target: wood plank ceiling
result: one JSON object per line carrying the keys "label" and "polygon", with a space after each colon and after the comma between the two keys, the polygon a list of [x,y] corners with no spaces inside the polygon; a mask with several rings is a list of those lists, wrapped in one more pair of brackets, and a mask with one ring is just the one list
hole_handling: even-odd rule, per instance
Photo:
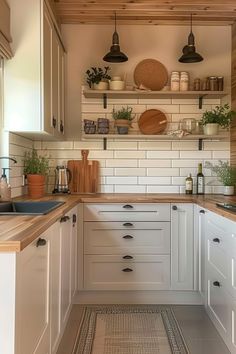
{"label": "wood plank ceiling", "polygon": [[236,20],[236,0],[159,0],[50,0],[55,2],[56,11],[61,23],[68,24],[110,24],[114,22],[114,11],[117,11],[117,16],[118,24],[168,25],[173,24],[185,25],[189,23],[190,12],[193,14],[194,24],[205,25],[222,25],[233,24]]}

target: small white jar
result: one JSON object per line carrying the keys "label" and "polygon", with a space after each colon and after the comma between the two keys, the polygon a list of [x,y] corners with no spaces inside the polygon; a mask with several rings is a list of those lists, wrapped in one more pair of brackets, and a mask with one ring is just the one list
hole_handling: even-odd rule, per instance
{"label": "small white jar", "polygon": [[188,91],[189,89],[189,76],[187,72],[181,72],[180,79],[180,91]]}
{"label": "small white jar", "polygon": [[180,89],[180,79],[179,72],[173,71],[171,74],[171,91],[179,91]]}

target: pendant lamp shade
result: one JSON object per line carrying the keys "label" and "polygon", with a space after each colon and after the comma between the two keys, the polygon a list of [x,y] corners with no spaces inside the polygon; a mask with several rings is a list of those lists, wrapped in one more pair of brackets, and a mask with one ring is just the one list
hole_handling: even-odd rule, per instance
{"label": "pendant lamp shade", "polygon": [[188,43],[183,49],[183,55],[179,58],[179,62],[184,63],[193,63],[200,62],[204,60],[202,56],[198,53],[196,51],[195,44],[195,40],[194,35],[192,31],[192,13],[191,16],[191,28],[190,33],[188,37]]}
{"label": "pendant lamp shade", "polygon": [[128,57],[122,52],[120,50],[119,42],[119,38],[118,34],[116,30],[116,11],[115,14],[115,30],[113,34],[112,41],[112,45],[110,49],[110,53],[109,51],[103,58],[104,61],[109,62],[118,63],[128,61]]}

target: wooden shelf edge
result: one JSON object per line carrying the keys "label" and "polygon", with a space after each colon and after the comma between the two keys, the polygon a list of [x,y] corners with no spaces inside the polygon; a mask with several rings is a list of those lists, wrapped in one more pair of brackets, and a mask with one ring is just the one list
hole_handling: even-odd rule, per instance
{"label": "wooden shelf edge", "polygon": [[227,134],[222,134],[209,136],[207,135],[188,135],[183,137],[179,137],[168,135],[155,135],[133,134],[126,134],[128,135],[122,134],[91,134],[82,134],[82,139],[85,140],[89,140],[110,139],[139,139],[144,140],[148,139],[161,140],[200,140],[198,139],[207,140],[218,140],[229,139],[231,135]]}

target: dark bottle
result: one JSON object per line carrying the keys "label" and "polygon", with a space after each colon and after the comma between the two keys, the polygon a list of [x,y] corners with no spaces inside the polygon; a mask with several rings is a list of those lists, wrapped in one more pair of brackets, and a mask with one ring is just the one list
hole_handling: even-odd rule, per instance
{"label": "dark bottle", "polygon": [[196,193],[199,195],[203,195],[204,193],[204,176],[202,172],[202,163],[199,163],[198,166],[197,183],[197,188]]}
{"label": "dark bottle", "polygon": [[186,194],[193,194],[193,180],[191,174],[189,174],[185,181],[185,190]]}

